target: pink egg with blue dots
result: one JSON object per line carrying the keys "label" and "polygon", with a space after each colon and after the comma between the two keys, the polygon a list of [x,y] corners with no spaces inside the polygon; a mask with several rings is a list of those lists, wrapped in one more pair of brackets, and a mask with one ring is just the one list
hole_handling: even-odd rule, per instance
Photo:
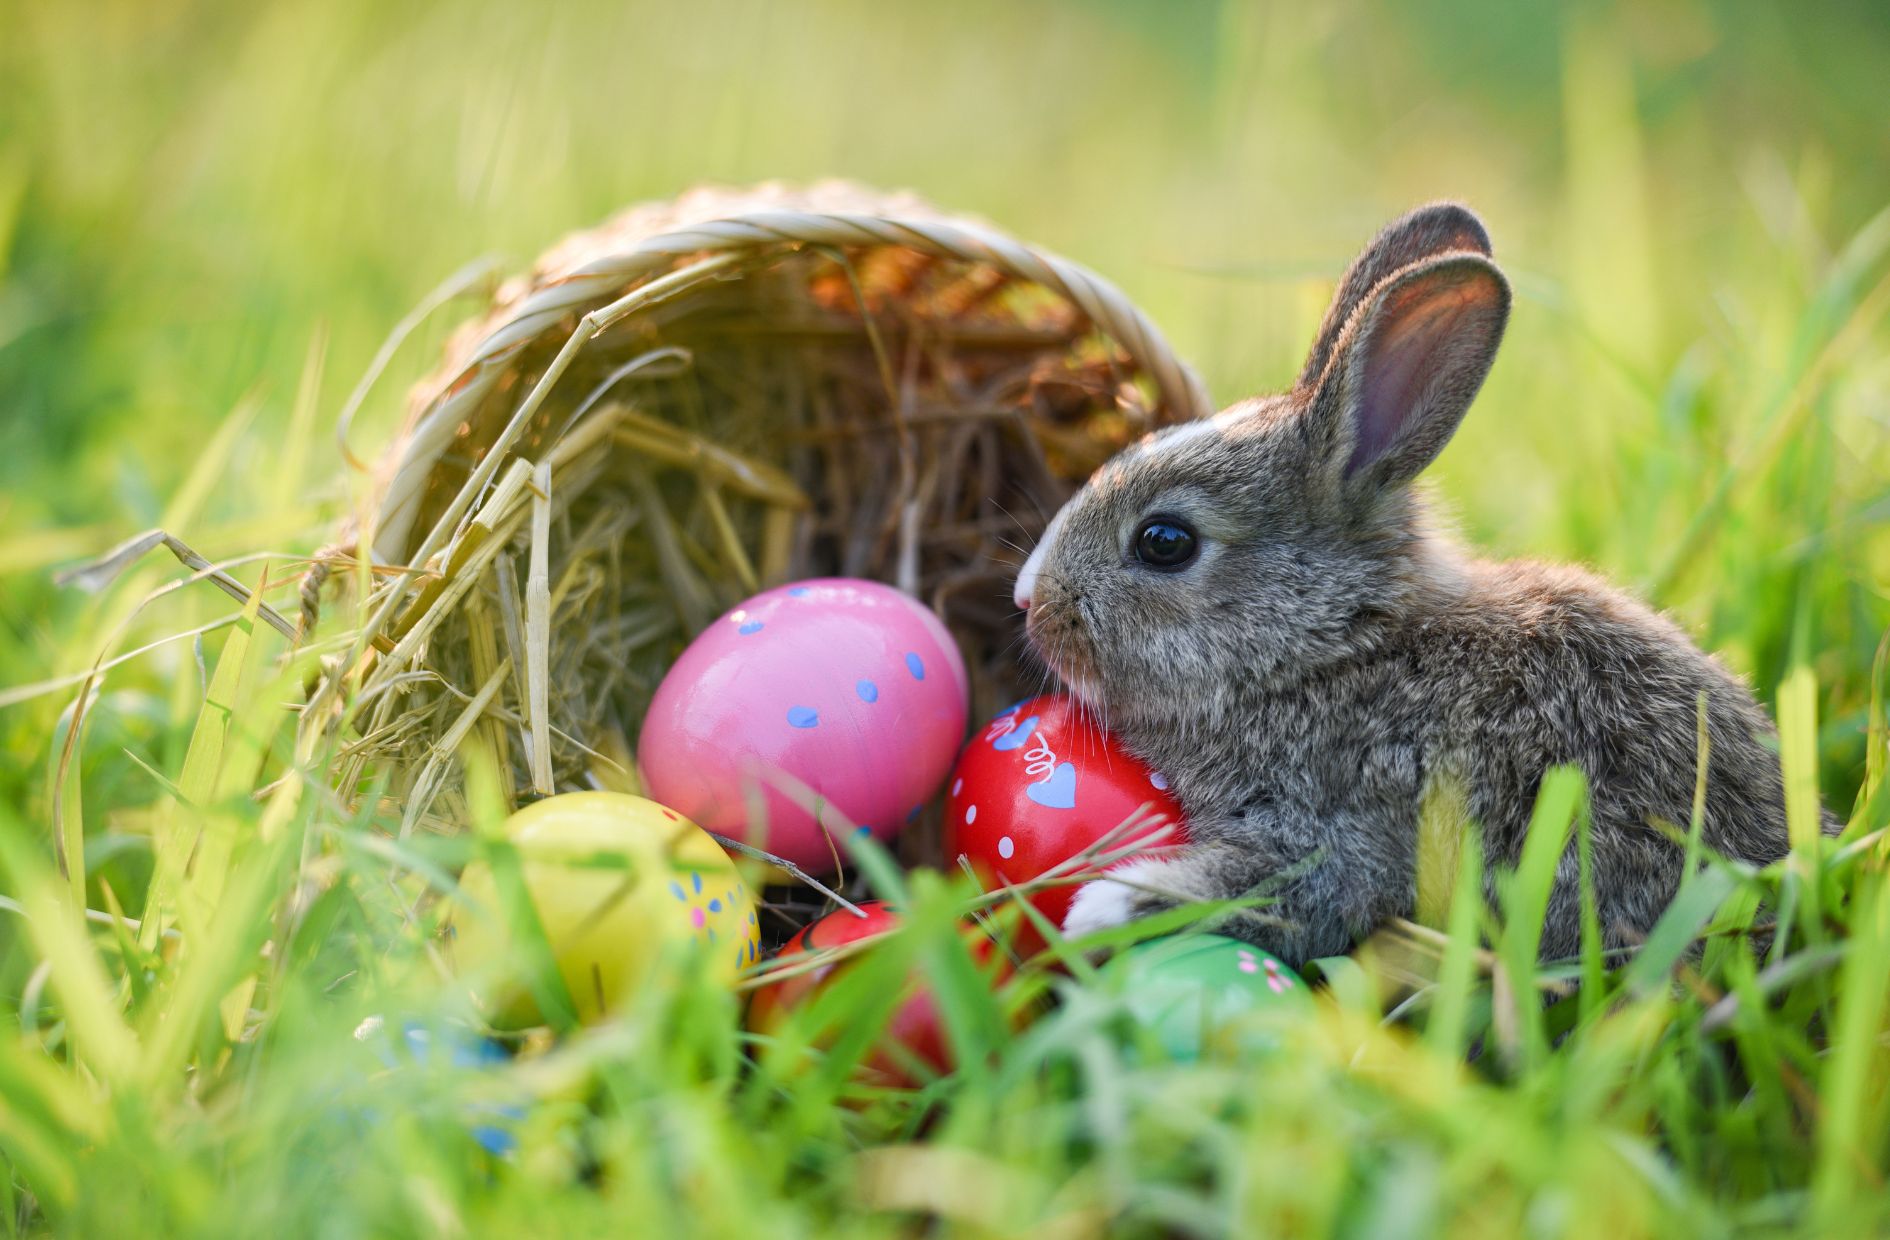
{"label": "pink egg with blue dots", "polygon": [[866,580],[830,578],[804,581],[763,592],[724,614],[695,639],[668,672],[651,703],[638,743],[638,760],[648,794],[712,832],[744,840],[816,873],[831,872],[847,852],[840,835],[848,823],[882,841],[891,839],[938,792],[964,737],[969,686],[963,660],[949,632],[929,608],[893,587]]}

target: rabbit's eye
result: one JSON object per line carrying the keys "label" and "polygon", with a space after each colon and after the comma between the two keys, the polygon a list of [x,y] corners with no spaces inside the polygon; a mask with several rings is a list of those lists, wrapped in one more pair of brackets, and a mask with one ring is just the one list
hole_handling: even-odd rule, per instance
{"label": "rabbit's eye", "polygon": [[1135,542],[1135,554],[1141,562],[1153,567],[1167,569],[1179,568],[1193,559],[1197,551],[1197,540],[1193,530],[1173,518],[1157,517],[1146,521],[1139,530]]}

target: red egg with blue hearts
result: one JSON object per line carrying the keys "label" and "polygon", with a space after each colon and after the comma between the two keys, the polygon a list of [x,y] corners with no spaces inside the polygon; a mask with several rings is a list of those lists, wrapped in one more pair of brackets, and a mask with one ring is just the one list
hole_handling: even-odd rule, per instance
{"label": "red egg with blue hearts", "polygon": [[920,601],[879,582],[836,578],[809,580],[765,591],[737,606],[704,629],[671,667],[652,700],[638,741],[638,757],[648,794],[713,833],[739,838],[817,873],[831,872],[846,855],[842,829],[863,830],[887,841],[935,796],[965,735],[968,676],[955,642],[938,617]]}
{"label": "red egg with blue hearts", "polygon": [[[1127,752],[1067,695],[1048,695],[1018,703],[1002,712],[976,733],[961,754],[948,787],[944,841],[948,860],[963,854],[986,884],[1027,882],[1082,854],[1144,807],[1164,816],[1108,845],[1111,854],[1139,845],[1167,847],[1184,841],[1182,809],[1169,793],[1166,779]],[[1060,927],[1076,891],[1076,885],[1049,886],[1030,896],[1033,905]],[[1028,924],[1020,933],[1020,946],[1039,944]],[[1137,859],[1128,854],[1111,862],[1112,867]]]}

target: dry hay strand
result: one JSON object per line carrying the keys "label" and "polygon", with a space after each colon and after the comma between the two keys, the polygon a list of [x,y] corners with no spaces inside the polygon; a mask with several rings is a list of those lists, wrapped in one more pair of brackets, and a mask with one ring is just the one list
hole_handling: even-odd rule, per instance
{"label": "dry hay strand", "polygon": [[[1008,589],[1017,562],[1076,484],[1113,453],[1151,430],[1209,412],[1204,390],[1142,314],[1102,278],[972,220],[943,214],[913,197],[826,184],[697,190],[671,202],[646,204],[560,243],[453,336],[443,366],[414,392],[406,426],[384,461],[372,510],[345,531],[304,585],[305,629],[323,609],[325,584],[352,603],[354,654],[332,660],[302,715],[301,753],[332,753],[327,781],[345,797],[384,796],[406,831],[455,829],[467,816],[459,772],[467,747],[483,751],[512,800],[582,787],[636,788],[631,744],[653,691],[683,646],[718,614],[764,585],[831,574],[885,580],[931,604],[959,641],[971,674],[974,719],[1028,691],[1016,658],[1021,629]],[[927,856],[937,825],[930,820],[901,838],[907,857]]]}

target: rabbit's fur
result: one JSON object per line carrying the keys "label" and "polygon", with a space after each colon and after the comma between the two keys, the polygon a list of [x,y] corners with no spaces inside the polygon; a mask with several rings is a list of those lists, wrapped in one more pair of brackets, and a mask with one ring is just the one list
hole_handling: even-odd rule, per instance
{"label": "rabbit's fur", "polygon": [[[1709,742],[1703,841],[1724,855],[1764,864],[1788,850],[1781,777],[1770,720],[1745,687],[1660,615],[1582,571],[1538,563],[1478,561],[1435,530],[1410,482],[1445,446],[1489,371],[1508,316],[1511,296],[1480,221],[1460,205],[1424,207],[1387,227],[1346,274],[1295,388],[1150,437],[1105,465],[1055,517],[1017,579],[1032,647],[1130,750],[1165,774],[1187,814],[1191,842],[1171,858],[1135,862],[1081,888],[1064,928],[1083,934],[1178,902],[1264,895],[1270,903],[1223,926],[1294,963],[1347,950],[1388,918],[1413,914],[1419,809],[1429,792],[1454,789],[1480,829],[1492,870],[1517,862],[1542,775],[1555,764],[1577,765],[1591,782],[1594,888],[1607,947],[1637,944],[1675,893],[1685,854],[1654,822],[1686,828],[1696,794],[1698,703],[1704,698]],[[1579,874],[1572,845],[1559,868],[1541,944],[1545,958],[1579,951]],[[1192,562],[1164,572],[1137,558],[1140,527],[1155,515],[1192,527],[1201,550]]]}

